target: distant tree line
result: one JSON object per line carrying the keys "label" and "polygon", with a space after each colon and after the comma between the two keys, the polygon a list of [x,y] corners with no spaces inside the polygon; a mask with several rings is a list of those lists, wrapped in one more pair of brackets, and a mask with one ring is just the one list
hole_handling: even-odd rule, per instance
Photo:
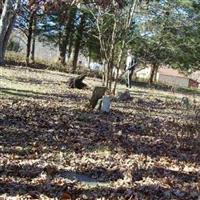
{"label": "distant tree line", "polygon": [[[27,65],[35,60],[35,42],[37,37],[43,42],[53,44],[59,48],[59,56],[58,60],[61,65],[65,65],[67,60],[71,60],[71,72],[77,72],[78,58],[81,53],[91,60],[102,62],[104,66],[104,85],[114,92],[121,76],[120,72],[123,68],[127,50],[131,49],[138,58],[140,64],[145,65],[149,64],[151,68],[150,82],[152,83],[155,79],[156,73],[160,65],[169,65],[187,71],[192,71],[200,69],[200,2],[195,0],[176,0],[172,1],[168,0],[165,1],[159,0],[65,0],[51,1],[45,0],[3,0],[0,5],[0,11],[1,15],[0,22],[0,63],[3,64],[9,37],[14,26],[25,34],[27,43],[26,54],[26,59]],[[113,80],[113,70],[115,68],[117,74]]]}

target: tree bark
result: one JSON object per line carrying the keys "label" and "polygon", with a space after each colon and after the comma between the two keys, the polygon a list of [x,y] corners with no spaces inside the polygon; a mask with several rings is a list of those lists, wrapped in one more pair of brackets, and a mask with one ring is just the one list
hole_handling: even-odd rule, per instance
{"label": "tree bark", "polygon": [[149,81],[149,84],[152,84],[154,81],[154,79],[157,67],[157,64],[153,64],[152,67]]}
{"label": "tree bark", "polygon": [[34,63],[35,63],[35,50],[36,36],[36,22],[37,24],[36,20],[36,16],[35,16],[33,24],[33,33],[32,40],[31,55],[31,62]]}
{"label": "tree bark", "polygon": [[110,81],[109,86],[109,90],[112,91],[113,76],[114,62],[115,52],[114,54],[115,50],[115,46],[113,46],[112,51],[110,65],[110,74],[109,79]]}
{"label": "tree bark", "polygon": [[117,71],[116,76],[114,81],[114,85],[112,91],[113,94],[115,94],[116,90],[119,77],[119,68],[117,68]]}
{"label": "tree bark", "polygon": [[68,21],[66,22],[65,27],[64,34],[60,34],[62,35],[61,38],[59,45],[59,49],[60,53],[59,60],[62,65],[65,65],[66,61],[66,57],[67,47],[69,43],[70,34],[71,34],[73,28],[75,13],[76,13],[76,9],[72,9],[68,11],[69,15]]}
{"label": "tree bark", "polygon": [[31,12],[30,15],[29,24],[28,33],[27,42],[26,57],[26,64],[29,65],[30,58],[31,52],[31,47],[33,32],[33,28],[34,22],[35,12]]}
{"label": "tree bark", "polygon": [[65,65],[66,59],[66,53],[68,40],[68,36],[67,23],[65,26],[65,30],[64,34],[61,33],[60,41],[59,46],[59,51],[60,53],[59,58],[60,64]]}
{"label": "tree bark", "polygon": [[88,48],[89,53],[88,58],[88,69],[91,70],[90,66],[91,62],[91,55],[92,53],[91,48]]}
{"label": "tree bark", "polygon": [[110,69],[109,64],[111,63],[106,63],[106,70],[105,74],[106,82],[106,86],[108,89],[109,85],[109,79],[110,73]]}
{"label": "tree bark", "polygon": [[156,65],[155,70],[153,81],[154,82],[158,81],[157,80],[157,78],[158,68],[159,68],[158,65]]}
{"label": "tree bark", "polygon": [[66,57],[66,47],[67,49],[66,39],[64,42],[61,38],[61,42],[59,48],[60,53],[59,58],[60,64],[65,65]]}
{"label": "tree bark", "polygon": [[70,14],[70,19],[71,17],[70,21],[71,20],[68,26],[69,37],[68,41],[69,39],[68,44],[68,60],[71,59],[73,48],[74,40],[74,34],[75,22],[76,14],[77,10],[76,9],[72,9],[71,13]]}
{"label": "tree bark", "polygon": [[4,64],[4,60],[6,48],[7,46],[8,40],[12,31],[13,27],[20,4],[21,1],[20,0],[16,0],[14,4],[13,1],[9,0],[7,0],[4,2],[3,9],[1,14],[0,23],[0,64]]}
{"label": "tree bark", "polygon": [[75,72],[77,67],[78,57],[81,45],[83,33],[85,25],[85,16],[83,15],[82,14],[80,24],[78,28],[77,38],[75,42],[74,56],[73,61],[73,66],[72,70],[73,74]]}
{"label": "tree bark", "polygon": [[73,36],[71,33],[68,47],[68,61],[70,59],[72,55],[73,43]]}
{"label": "tree bark", "polygon": [[105,86],[106,84],[106,63],[104,58],[103,63],[103,67],[102,80],[102,86]]}
{"label": "tree bark", "polygon": [[5,57],[6,50],[10,36],[14,25],[16,16],[13,16],[13,20],[12,18],[11,22],[8,27],[7,30],[4,40],[3,47],[3,57]]}

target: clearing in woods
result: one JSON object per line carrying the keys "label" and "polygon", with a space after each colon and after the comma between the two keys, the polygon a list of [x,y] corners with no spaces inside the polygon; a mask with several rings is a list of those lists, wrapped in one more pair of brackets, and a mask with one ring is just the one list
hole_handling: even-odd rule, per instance
{"label": "clearing in woods", "polygon": [[[0,82],[0,191],[0,197],[7,198],[11,197],[40,199],[71,199],[96,199],[100,198],[111,199],[164,199],[198,199],[200,185],[199,181],[200,163],[200,123],[193,109],[186,109],[180,104],[181,94],[174,94],[160,90],[144,89],[136,87],[130,90],[134,100],[130,102],[112,102],[111,114],[106,115],[97,111],[87,112],[83,108],[90,98],[94,85],[101,85],[100,80],[85,78],[91,89],[81,90],[67,88],[67,80],[72,75],[56,72],[16,67],[1,67]],[[195,96],[196,103],[199,107],[199,96]],[[124,90],[125,86],[120,86],[120,90]],[[191,103],[194,97],[191,96]]]}

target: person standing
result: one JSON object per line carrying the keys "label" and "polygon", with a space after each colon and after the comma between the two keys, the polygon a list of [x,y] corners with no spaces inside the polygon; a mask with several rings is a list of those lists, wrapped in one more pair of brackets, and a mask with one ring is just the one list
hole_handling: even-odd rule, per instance
{"label": "person standing", "polygon": [[133,73],[137,64],[137,60],[135,56],[131,53],[131,50],[128,50],[126,61],[125,72],[126,70],[126,82],[127,80],[126,86],[129,88],[133,87],[132,86],[132,79]]}

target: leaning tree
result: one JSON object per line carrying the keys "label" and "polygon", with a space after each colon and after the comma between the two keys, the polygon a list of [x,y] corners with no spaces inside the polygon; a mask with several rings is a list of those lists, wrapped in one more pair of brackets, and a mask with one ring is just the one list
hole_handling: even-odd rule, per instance
{"label": "leaning tree", "polygon": [[5,53],[9,38],[11,34],[15,21],[16,17],[20,7],[21,0],[5,0],[2,5],[2,11],[0,21],[0,64],[3,64],[4,62]]}

